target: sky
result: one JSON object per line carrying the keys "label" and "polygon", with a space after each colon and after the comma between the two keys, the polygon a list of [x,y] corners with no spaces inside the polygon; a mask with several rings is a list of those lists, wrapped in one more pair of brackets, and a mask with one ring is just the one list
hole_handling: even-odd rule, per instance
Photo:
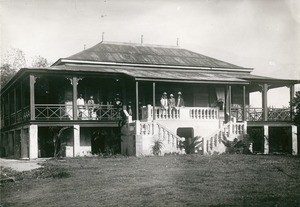
{"label": "sky", "polygon": [[[141,0],[52,0],[0,0],[0,50],[3,56],[9,47],[19,48],[25,52],[27,60],[34,56],[40,55],[53,62],[60,58],[69,56],[83,50],[84,46],[91,47],[101,41],[103,31],[105,41],[140,43],[141,34],[146,44],[175,45],[179,37],[179,47],[187,49],[237,65],[249,68],[254,68],[253,74],[262,75],[277,78],[300,79],[300,1],[296,0],[210,0],[153,0],[149,1]],[[275,90],[268,90],[269,105],[280,107],[288,104],[289,92],[286,87]],[[260,94],[252,94],[252,105],[261,105]]]}

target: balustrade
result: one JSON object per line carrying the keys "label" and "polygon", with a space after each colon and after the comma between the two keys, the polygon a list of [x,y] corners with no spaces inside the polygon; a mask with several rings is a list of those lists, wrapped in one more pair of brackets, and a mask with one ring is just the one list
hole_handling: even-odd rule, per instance
{"label": "balustrade", "polygon": [[203,120],[211,120],[218,119],[218,108],[202,107],[178,107],[166,109],[162,109],[161,107],[155,107],[154,112],[154,113],[153,112],[153,108],[150,104],[146,107],[142,107],[142,120],[146,120],[149,121],[154,119],[159,120],[192,120],[196,119]]}
{"label": "balustrade", "polygon": [[236,137],[238,135],[246,134],[247,132],[247,126],[246,122],[239,123],[229,122],[210,135],[204,138],[204,143],[206,143],[206,150],[205,154],[209,154],[213,153],[214,149],[216,151],[220,151],[219,146],[222,146],[224,149],[224,145],[221,145],[222,141],[223,139],[224,141],[224,136],[228,138],[229,137],[232,135],[233,135]]}
{"label": "balustrade", "polygon": [[157,123],[152,121],[150,122],[146,122],[136,121],[136,134],[143,135],[149,135],[154,136],[156,135],[158,139],[159,139],[166,142],[168,144],[175,148],[175,147],[178,148],[179,146],[179,141],[184,141],[179,136],[165,128],[165,127]]}

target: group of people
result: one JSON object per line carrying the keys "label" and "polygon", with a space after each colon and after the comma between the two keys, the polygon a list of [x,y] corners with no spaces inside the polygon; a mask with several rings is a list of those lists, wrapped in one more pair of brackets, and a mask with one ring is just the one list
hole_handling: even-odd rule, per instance
{"label": "group of people", "polygon": [[177,95],[177,99],[175,99],[173,94],[170,94],[169,99],[166,92],[164,92],[160,100],[161,108],[165,110],[170,109],[177,107],[181,107],[184,106],[184,100],[182,96],[182,93],[180,92],[179,91]]}
{"label": "group of people", "polygon": [[[88,109],[88,118],[93,119],[95,115],[94,111],[95,107],[98,107],[95,104],[94,97],[92,96],[90,96],[90,98],[86,103],[82,95],[83,94],[79,94],[79,96],[77,100],[78,114],[79,118],[82,118],[85,109]],[[113,103],[115,107],[119,110],[122,109],[122,102],[118,94],[117,93]]]}
{"label": "group of people", "polygon": [[[77,100],[78,114],[80,119],[81,118],[82,118],[83,111],[85,110],[85,102],[83,98],[82,94],[80,94]],[[95,102],[92,95],[91,97],[90,95],[90,98],[87,103],[88,109],[88,113],[90,118],[92,118],[92,116],[94,109]]]}

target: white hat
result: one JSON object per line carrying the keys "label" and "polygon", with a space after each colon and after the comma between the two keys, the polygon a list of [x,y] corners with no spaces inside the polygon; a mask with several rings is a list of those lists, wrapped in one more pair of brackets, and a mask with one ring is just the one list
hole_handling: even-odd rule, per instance
{"label": "white hat", "polygon": [[170,97],[173,97],[173,94],[170,94]]}
{"label": "white hat", "polygon": [[164,91],[163,95],[167,95],[166,91],[165,93]]}
{"label": "white hat", "polygon": [[178,95],[182,95],[182,93],[180,92],[178,92]]}

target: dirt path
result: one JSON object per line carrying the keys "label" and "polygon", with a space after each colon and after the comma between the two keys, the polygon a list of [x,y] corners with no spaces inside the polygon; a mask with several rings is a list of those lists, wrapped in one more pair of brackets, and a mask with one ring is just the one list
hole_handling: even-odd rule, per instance
{"label": "dirt path", "polygon": [[41,163],[45,161],[47,159],[38,158],[40,159],[32,160],[22,160],[10,159],[6,159],[0,158],[0,165],[1,167],[10,168],[14,170],[22,172],[23,171],[28,171],[42,167],[39,163]]}

